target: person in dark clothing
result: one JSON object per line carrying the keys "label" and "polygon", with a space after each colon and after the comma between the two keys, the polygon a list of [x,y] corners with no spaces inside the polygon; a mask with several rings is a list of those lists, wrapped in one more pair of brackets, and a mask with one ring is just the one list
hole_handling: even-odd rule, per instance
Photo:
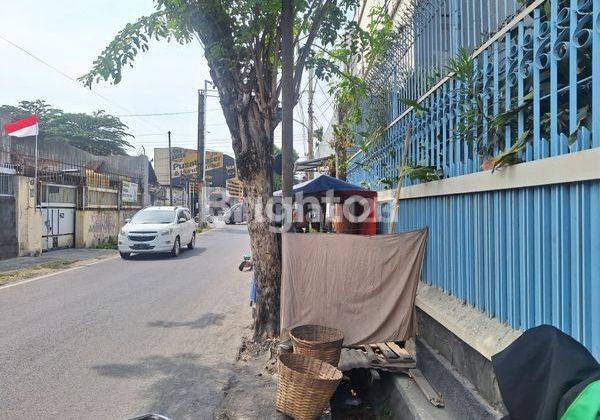
{"label": "person in dark clothing", "polygon": [[571,420],[596,420],[600,413],[600,365],[588,350],[580,343],[553,326],[543,325],[528,330],[505,349],[492,357],[492,362],[502,396],[512,420],[548,420],[552,419]]}

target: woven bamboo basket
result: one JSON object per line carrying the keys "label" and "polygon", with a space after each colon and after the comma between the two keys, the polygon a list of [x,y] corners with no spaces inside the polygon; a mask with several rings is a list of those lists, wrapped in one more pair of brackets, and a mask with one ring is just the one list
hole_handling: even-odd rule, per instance
{"label": "woven bamboo basket", "polygon": [[293,344],[293,352],[299,354],[316,358],[324,361],[334,366],[338,366],[343,340],[343,333],[339,330],[334,328],[317,325],[304,325],[293,328],[289,334]]}
{"label": "woven bamboo basket", "polygon": [[330,399],[342,379],[342,373],[335,367],[318,359],[292,353],[279,355],[277,395],[276,393],[276,409],[298,420],[312,420],[319,416],[328,405]]}

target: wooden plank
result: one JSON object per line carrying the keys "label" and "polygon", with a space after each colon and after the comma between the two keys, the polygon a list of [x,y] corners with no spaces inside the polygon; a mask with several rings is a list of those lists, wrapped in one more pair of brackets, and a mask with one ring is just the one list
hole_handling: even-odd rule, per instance
{"label": "wooden plank", "polygon": [[368,359],[372,362],[377,360],[377,357],[370,345],[365,345],[364,348],[367,354]]}
{"label": "wooden plank", "polygon": [[381,352],[387,360],[396,359],[399,357],[384,343],[378,343],[374,345],[381,351]]}
{"label": "wooden plank", "polygon": [[444,407],[445,403],[443,398],[440,394],[436,392],[427,380],[419,369],[410,369],[409,372],[410,377],[414,380],[417,385],[431,404],[436,407]]}
{"label": "wooden plank", "polygon": [[403,362],[390,363],[384,362],[373,363],[372,366],[378,369],[382,368],[393,369],[411,369],[416,368],[416,361],[405,361]]}
{"label": "wooden plank", "polygon": [[402,348],[395,343],[393,342],[389,342],[385,344],[396,354],[397,354],[400,359],[408,360],[412,360],[414,358],[413,357],[406,349]]}

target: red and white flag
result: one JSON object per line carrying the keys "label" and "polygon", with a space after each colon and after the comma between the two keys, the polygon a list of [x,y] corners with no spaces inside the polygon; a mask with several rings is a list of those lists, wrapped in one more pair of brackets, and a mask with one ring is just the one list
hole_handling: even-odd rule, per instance
{"label": "red and white flag", "polygon": [[14,122],[5,124],[4,129],[7,135],[15,137],[22,137],[37,136],[39,132],[38,121],[36,115],[31,115],[31,116],[21,120]]}

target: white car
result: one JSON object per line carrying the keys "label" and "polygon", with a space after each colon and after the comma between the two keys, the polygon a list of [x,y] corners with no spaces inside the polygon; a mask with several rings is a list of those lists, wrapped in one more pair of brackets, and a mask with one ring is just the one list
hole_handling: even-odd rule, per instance
{"label": "white car", "polygon": [[183,207],[156,206],[154,207],[146,207],[135,214],[132,219],[127,222],[120,231],[118,238],[118,250],[123,259],[129,258],[132,253],[169,253],[175,257],[179,255],[182,245],[187,245],[188,249],[193,249],[195,245],[196,233],[196,224],[189,210]]}

